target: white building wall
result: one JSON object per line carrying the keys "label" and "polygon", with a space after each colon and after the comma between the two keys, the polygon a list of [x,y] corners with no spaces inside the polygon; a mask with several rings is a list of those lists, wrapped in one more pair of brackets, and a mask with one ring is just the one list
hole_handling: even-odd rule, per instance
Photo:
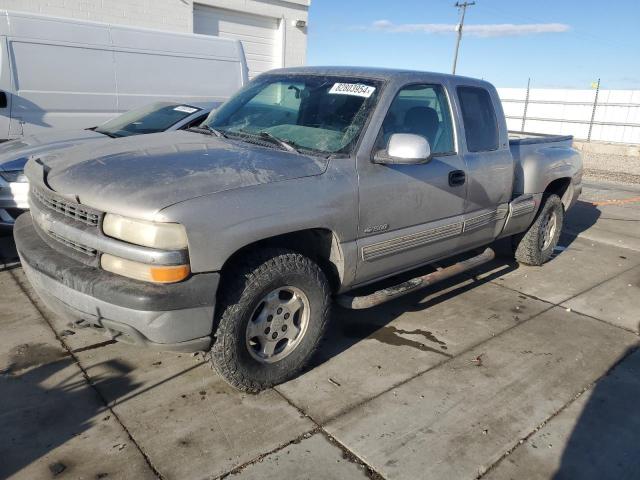
{"label": "white building wall", "polygon": [[[529,99],[524,130],[537,133],[569,134],[578,139],[587,139],[589,132],[589,124],[591,119],[596,90],[561,89],[532,89],[529,93]],[[640,144],[640,90],[600,90],[591,133],[591,140],[598,141],[635,144]],[[509,130],[521,130],[526,96],[526,88],[498,88],[507,120]]]}
{"label": "white building wall", "polygon": [[185,3],[180,0],[0,0],[0,9],[37,13],[47,15],[96,21],[101,22],[182,32],[190,32],[192,28],[192,8],[190,3]]}
{"label": "white building wall", "polygon": [[280,20],[284,42],[283,51],[283,66],[294,66],[303,65],[306,61],[307,27],[297,27],[293,24],[298,20],[308,21],[308,11],[311,0],[199,0],[195,2],[191,0],[0,0],[0,9],[12,10],[126,25],[189,33],[193,32],[193,3],[272,17]]}
{"label": "white building wall", "polygon": [[308,11],[311,0],[292,0],[287,2],[278,0],[197,0],[197,4],[245,12],[280,19],[281,23],[280,28],[285,30],[281,32],[285,45],[282,66],[289,67],[302,65],[306,64],[307,28],[294,26],[297,19],[308,23]]}

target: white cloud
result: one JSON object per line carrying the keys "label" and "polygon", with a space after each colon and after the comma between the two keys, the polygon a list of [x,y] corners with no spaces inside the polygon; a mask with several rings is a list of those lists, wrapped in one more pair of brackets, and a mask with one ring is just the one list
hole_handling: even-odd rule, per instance
{"label": "white cloud", "polygon": [[[464,26],[464,33],[469,36],[486,37],[518,36],[548,33],[560,33],[568,31],[571,26],[559,23],[545,23],[543,24],[470,24]],[[442,34],[455,33],[457,24],[434,24],[430,23],[420,24],[396,24],[388,20],[379,20],[374,22],[369,26],[356,28],[362,30],[369,30],[390,33],[415,33]]]}

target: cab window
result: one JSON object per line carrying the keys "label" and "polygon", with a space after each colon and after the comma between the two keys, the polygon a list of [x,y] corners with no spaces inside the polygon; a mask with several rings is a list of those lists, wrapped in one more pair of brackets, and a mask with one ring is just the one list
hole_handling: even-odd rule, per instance
{"label": "cab window", "polygon": [[492,101],[488,91],[482,88],[476,87],[458,87],[457,91],[461,109],[467,147],[468,152],[477,152],[497,150],[499,142],[499,137],[496,117]]}
{"label": "cab window", "polygon": [[387,147],[390,136],[396,133],[409,133],[423,136],[428,140],[433,154],[446,154],[454,152],[453,130],[448,101],[442,85],[424,84],[405,86],[399,92],[391,105],[383,123],[381,134],[378,143],[378,148],[383,149]]}

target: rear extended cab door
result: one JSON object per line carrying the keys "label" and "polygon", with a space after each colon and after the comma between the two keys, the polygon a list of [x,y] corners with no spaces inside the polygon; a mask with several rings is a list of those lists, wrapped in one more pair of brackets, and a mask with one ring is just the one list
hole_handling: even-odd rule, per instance
{"label": "rear extended cab door", "polygon": [[463,217],[464,223],[463,232],[460,239],[460,248],[467,249],[489,243],[497,237],[502,229],[508,213],[508,204],[511,199],[514,175],[514,163],[510,152],[506,122],[497,91],[492,85],[486,82],[472,79],[452,80],[452,95],[457,113],[457,122],[459,146],[463,158],[466,177],[467,191]]}

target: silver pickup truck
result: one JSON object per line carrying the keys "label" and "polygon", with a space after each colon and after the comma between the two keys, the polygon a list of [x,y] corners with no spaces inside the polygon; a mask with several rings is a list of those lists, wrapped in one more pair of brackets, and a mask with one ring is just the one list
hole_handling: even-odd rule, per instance
{"label": "silver pickup truck", "polygon": [[[489,246],[499,238],[509,238],[517,261],[537,266],[549,259],[557,243],[566,211],[575,203],[581,191],[582,162],[569,137],[518,134],[510,139],[498,94],[491,84],[476,79],[422,72],[357,68],[299,68],[276,70],[256,78],[216,111],[198,130],[153,134],[101,145],[77,146],[28,161],[31,212],[18,217],[14,233],[25,274],[48,306],[70,319],[104,330],[115,339],[165,350],[207,351],[215,369],[231,384],[251,393],[292,378],[309,360],[327,327],[332,299],[349,308],[367,308],[491,260],[495,253]],[[462,253],[464,260],[378,291],[374,282]]]}

